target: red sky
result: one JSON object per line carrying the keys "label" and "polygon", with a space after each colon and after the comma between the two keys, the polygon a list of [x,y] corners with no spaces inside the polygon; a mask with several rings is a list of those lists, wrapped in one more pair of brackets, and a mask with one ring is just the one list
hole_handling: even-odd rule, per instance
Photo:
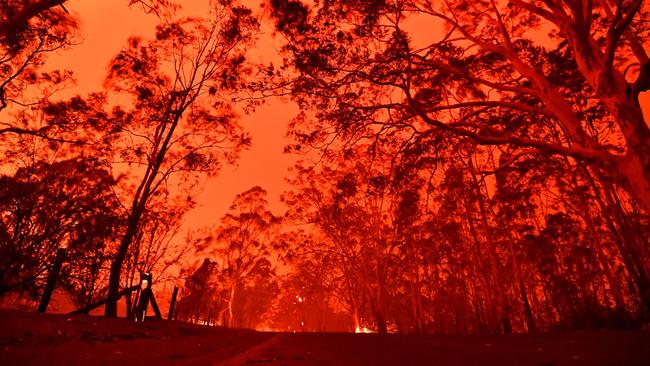
{"label": "red sky", "polygon": [[[292,165],[295,158],[283,154],[287,122],[299,111],[293,103],[279,100],[271,100],[251,115],[243,115],[241,123],[253,137],[253,147],[243,153],[237,167],[227,167],[217,176],[207,181],[204,187],[197,196],[198,206],[186,216],[187,228],[196,228],[216,223],[225,212],[235,195],[259,184],[268,191],[272,210],[276,213],[281,213],[282,207],[278,199],[285,186],[284,179],[288,167]],[[157,21],[155,17],[146,15],[137,8],[129,9],[126,0],[70,0],[65,6],[80,19],[80,44],[53,57],[49,63],[50,67],[70,69],[75,72],[77,86],[61,95],[80,94],[100,90],[109,60],[117,53],[130,35],[152,36]],[[252,56],[258,60],[273,57],[275,48],[269,24],[264,24],[262,38]],[[411,20],[407,27],[418,31],[416,43],[435,36],[438,27],[431,24],[430,19],[416,19]],[[202,15],[210,0],[181,0],[184,15]],[[649,121],[650,92],[642,96],[642,102],[646,107],[646,121]],[[245,4],[253,8],[260,4],[262,0],[244,0]]]}

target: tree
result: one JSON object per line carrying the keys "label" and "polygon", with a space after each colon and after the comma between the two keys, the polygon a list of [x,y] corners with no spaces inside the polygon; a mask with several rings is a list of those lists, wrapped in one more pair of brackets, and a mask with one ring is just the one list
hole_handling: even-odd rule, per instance
{"label": "tree", "polygon": [[80,268],[75,266],[81,265],[90,254],[100,252],[106,247],[119,228],[121,219],[117,213],[117,202],[112,192],[115,182],[112,176],[97,162],[90,159],[77,158],[49,164],[40,162],[30,167],[19,169],[15,175],[0,177],[0,208],[2,212],[0,224],[0,258],[0,294],[13,289],[28,289],[35,295],[59,247],[66,249],[70,264],[64,270],[70,278],[75,271],[78,277],[92,275],[92,268]]}
{"label": "tree", "polygon": [[[421,135],[440,131],[472,140],[483,146],[506,146],[518,149],[521,157],[533,151],[545,156],[560,155],[584,162],[597,173],[610,177],[646,210],[650,209],[650,130],[643,119],[637,93],[648,88],[647,74],[650,67],[644,45],[647,39],[646,12],[642,7],[643,0],[618,1],[615,5],[608,1],[549,1],[471,2],[463,0],[440,3],[428,1],[321,2],[310,8],[298,1],[270,1],[278,30],[286,37],[285,62],[298,75],[283,83],[301,104],[320,111],[316,117],[340,138],[352,141],[369,131],[409,131]],[[410,30],[408,24],[409,17],[427,18],[445,32],[431,41]],[[329,134],[311,131],[308,122],[297,120],[295,133],[302,145],[321,141]],[[542,34],[541,22],[551,25],[550,36]],[[635,82],[627,82],[633,75],[626,75],[639,64]],[[275,75],[275,69],[269,67],[269,74]]]}
{"label": "tree", "polygon": [[[482,2],[456,1],[437,3],[431,1],[321,2],[308,6],[299,1],[269,1],[277,29],[286,39],[283,68],[267,67],[269,79],[280,78],[275,90],[260,88],[264,93],[291,94],[306,112],[292,122],[290,132],[294,141],[288,150],[307,154],[319,152],[325,162],[338,154],[347,155],[355,146],[369,144],[369,152],[393,143],[396,153],[386,158],[373,153],[372,159],[394,162],[395,168],[388,176],[395,177],[409,171],[429,183],[412,190],[428,200],[416,216],[422,221],[407,231],[405,267],[418,268],[404,285],[413,288],[414,315],[419,303],[447,299],[440,315],[452,313],[456,329],[506,332],[564,323],[571,313],[596,323],[610,315],[610,295],[633,317],[647,312],[632,305],[648,303],[647,253],[642,225],[627,231],[625,222],[647,222],[649,199],[648,128],[639,109],[638,91],[647,89],[646,16],[640,1],[620,1],[614,6],[606,1]],[[536,263],[526,250],[546,230],[558,230],[551,263]],[[542,290],[534,283],[549,269],[570,275]],[[427,21],[443,33],[428,35],[415,31],[412,21]],[[416,287],[420,271],[446,285],[443,292],[427,281]],[[415,242],[439,236],[445,239],[428,247],[413,248]],[[514,189],[505,178],[514,166],[520,173]],[[631,293],[623,294],[619,287],[626,282],[633,284]],[[559,230],[556,217],[571,219]],[[559,305],[562,301],[574,302],[570,308]],[[576,306],[575,298],[590,299]],[[560,243],[573,243],[567,252]],[[581,262],[580,255],[596,262]],[[565,318],[556,322],[553,313]],[[616,273],[611,268],[622,262]],[[577,265],[584,272],[572,272]]]}
{"label": "tree", "polygon": [[26,31],[31,25],[34,18],[40,18],[38,20],[51,16],[51,12],[55,14],[54,17],[61,17],[61,13],[53,8],[60,6],[63,12],[68,12],[62,5],[68,0],[35,0],[31,1],[7,0],[3,0],[0,4],[0,8],[3,15],[0,19],[0,39],[9,39],[23,37],[20,33]]}
{"label": "tree", "polygon": [[[30,23],[34,23],[34,19],[39,20],[48,17],[60,18],[69,13],[65,6],[66,0],[3,0],[0,3],[0,9],[2,9],[2,16],[0,19],[0,39],[10,39],[24,36],[20,33],[31,27]],[[129,6],[138,5],[142,7],[146,12],[153,13],[158,15],[165,14],[169,11],[178,9],[178,5],[171,1],[165,0],[129,0]]]}
{"label": "tree", "polygon": [[259,281],[273,274],[269,259],[274,242],[275,231],[280,219],[273,215],[267,207],[266,192],[261,187],[256,186],[236,196],[227,214],[221,218],[220,223],[213,236],[207,239],[206,250],[213,256],[221,271],[221,277],[226,281],[225,286],[228,317],[227,325],[233,327],[241,327],[244,316],[242,306],[246,301],[250,302],[242,292],[248,289],[253,290],[260,286],[266,287],[273,286]]}
{"label": "tree", "polygon": [[180,319],[197,323],[209,322],[211,313],[215,306],[218,308],[222,305],[219,297],[219,293],[214,288],[219,284],[213,282],[216,268],[216,264],[207,258],[204,258],[203,262],[186,278],[184,286],[183,295],[178,302],[176,313],[176,319]]}
{"label": "tree", "polygon": [[[22,112],[40,108],[55,92],[70,85],[71,72],[57,70],[43,73],[41,70],[49,54],[61,49],[71,47],[76,26],[75,20],[62,11],[45,11],[64,2],[59,0],[26,1],[4,0],[0,3],[0,53],[4,56],[0,57],[0,111],[5,115],[0,122],[0,137],[11,135],[28,135],[58,141],[62,139],[52,130],[67,123],[60,120],[48,120],[59,124],[45,124],[37,125],[36,121],[29,120]],[[7,112],[17,114],[16,118],[6,118]]]}
{"label": "tree", "polygon": [[[337,289],[352,318],[355,329],[373,323],[376,330],[386,334],[389,322],[393,322],[397,316],[392,311],[399,292],[398,283],[401,276],[415,276],[414,263],[403,253],[412,251],[411,244],[418,239],[409,234],[418,214],[420,179],[417,175],[396,171],[398,164],[391,158],[395,152],[393,142],[386,138],[381,145],[361,145],[346,149],[342,155],[335,153],[325,154],[318,167],[302,164],[297,165],[292,182],[294,189],[283,197],[290,208],[290,216],[303,225],[309,225],[325,240],[303,242],[295,255],[303,257],[307,260],[314,255],[320,257],[319,261],[330,263],[339,279]],[[417,289],[410,288],[416,298]]]}
{"label": "tree", "polygon": [[[647,238],[646,229],[638,225],[639,242],[633,239],[627,244],[612,221],[627,216],[627,221],[647,223],[647,217],[631,211],[621,215],[612,214],[599,200],[608,196],[600,193],[607,182],[590,179],[589,169],[561,156],[540,160],[530,155],[512,160],[519,150],[500,147],[483,149],[472,141],[439,133],[402,140],[399,135],[384,136],[352,146],[331,143],[314,165],[304,163],[296,167],[291,182],[294,189],[283,197],[289,208],[289,218],[317,237],[298,235],[283,247],[296,274],[305,263],[312,268],[325,267],[330,278],[326,290],[359,325],[382,331],[381,323],[385,322],[386,328],[401,332],[472,333],[535,332],[539,330],[638,327],[646,313],[644,287],[638,276],[650,262],[641,242]],[[300,315],[299,307],[283,295],[279,306],[288,314]],[[628,245],[637,248],[634,258],[628,254]],[[309,292],[303,288],[293,293]],[[376,316],[378,308],[383,317]]]}
{"label": "tree", "polygon": [[134,191],[128,205],[127,224],[111,266],[106,316],[116,316],[120,277],[127,254],[141,226],[143,216],[155,200],[164,200],[169,195],[168,184],[190,189],[200,173],[214,174],[223,162],[233,162],[241,148],[249,144],[249,139],[236,124],[236,117],[224,99],[231,90],[236,90],[245,74],[245,60],[244,53],[258,26],[249,9],[239,6],[235,1],[214,2],[209,19],[189,19],[165,22],[157,28],[156,39],[146,43],[137,38],[131,38],[127,47],[114,58],[106,84],[110,91],[129,94],[132,98],[133,107],[128,110],[118,109],[113,112],[121,119],[121,144],[114,144],[117,158],[112,164],[125,163],[139,168]]}
{"label": "tree", "polygon": [[[343,307],[338,303],[335,294],[336,290],[333,286],[336,270],[329,261],[323,259],[321,255],[295,257],[285,263],[291,266],[291,271],[285,275],[281,276],[280,280],[278,300],[275,306],[272,316],[272,328],[289,332],[294,331],[315,331],[319,332],[330,331],[351,331],[350,317],[343,311]],[[305,241],[301,240],[295,243],[295,247],[304,245]],[[296,235],[296,239],[302,237]]]}
{"label": "tree", "polygon": [[220,321],[223,326],[253,328],[264,325],[266,314],[270,313],[278,291],[278,285],[270,256],[270,252],[274,246],[275,229],[280,220],[267,209],[266,193],[261,187],[254,187],[236,196],[228,212],[220,221],[220,225],[195,246],[198,255],[209,255],[186,281],[184,293],[179,303],[179,315],[183,318],[196,322],[211,323]]}
{"label": "tree", "polygon": [[[124,278],[122,282],[124,289],[136,285],[143,273],[153,273],[153,279],[157,284],[178,280],[178,271],[185,267],[184,261],[192,252],[198,240],[189,232],[181,239],[178,235],[181,229],[183,215],[189,207],[193,207],[194,202],[183,201],[185,202],[174,202],[175,206],[168,204],[164,206],[160,204],[151,207],[141,221],[140,229],[129,252],[123,270]],[[131,315],[133,307],[131,293],[125,296],[127,307],[127,318]]]}
{"label": "tree", "polygon": [[270,323],[269,318],[273,309],[273,304],[277,297],[279,290],[279,286],[273,266],[267,258],[263,258],[255,263],[255,265],[240,284],[236,296],[233,300],[233,309],[237,309],[233,314],[232,325],[251,329],[255,329],[261,327],[267,327]]}

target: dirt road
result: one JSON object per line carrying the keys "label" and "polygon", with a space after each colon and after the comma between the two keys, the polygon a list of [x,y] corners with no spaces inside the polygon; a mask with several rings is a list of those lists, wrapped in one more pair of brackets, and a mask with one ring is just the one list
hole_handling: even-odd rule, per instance
{"label": "dirt road", "polygon": [[136,324],[122,320],[87,317],[73,317],[10,312],[0,312],[0,365],[226,365],[432,365],[436,366],[457,365],[529,365],[533,366],[590,365],[633,365],[650,366],[650,332],[580,332],[551,334],[536,336],[445,336],[305,333],[301,334],[269,333],[196,326],[178,322],[155,321]]}
{"label": "dirt road", "polygon": [[227,366],[249,364],[279,365],[437,365],[529,365],[540,366],[581,365],[633,365],[650,366],[650,335],[646,334],[619,332],[601,332],[596,333],[569,333],[541,336],[511,336],[489,337],[407,335],[343,334],[281,334],[250,350],[220,364]]}

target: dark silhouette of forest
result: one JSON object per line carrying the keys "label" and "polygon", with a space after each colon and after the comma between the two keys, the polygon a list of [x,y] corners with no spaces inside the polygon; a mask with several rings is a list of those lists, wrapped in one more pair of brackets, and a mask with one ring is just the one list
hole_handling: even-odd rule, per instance
{"label": "dark silhouette of forest", "polygon": [[[59,99],[58,92],[72,87],[73,71],[47,69],[48,56],[69,50],[79,42],[79,20],[64,0],[0,0],[0,306],[36,306],[44,293],[59,252],[66,252],[57,283],[79,309],[105,299],[104,315],[133,317],[136,301],[127,289],[139,284],[142,273],[152,273],[159,304],[167,306],[169,294],[159,289],[180,286],[175,318],[201,324],[289,331],[337,331],[460,334],[542,333],[558,330],[644,328],[650,323],[650,129],[638,97],[650,88],[649,35],[650,7],[642,0],[376,0],[266,1],[254,10],[235,0],[212,0],[209,13],[197,18],[179,17],[181,3],[163,0],[116,1],[114,6],[130,7],[160,21],[151,40],[134,34],[106,67],[98,64],[97,73],[105,74],[103,87],[91,94]],[[241,124],[241,114],[280,97],[299,105],[299,116],[287,122],[287,153],[297,158],[281,198],[286,212],[271,212],[264,186],[242,187],[226,214],[201,231],[184,232],[184,215],[195,207],[199,189],[254,143]],[[282,41],[278,60],[260,63],[249,56],[260,46],[264,22],[273,25],[273,37]]]}

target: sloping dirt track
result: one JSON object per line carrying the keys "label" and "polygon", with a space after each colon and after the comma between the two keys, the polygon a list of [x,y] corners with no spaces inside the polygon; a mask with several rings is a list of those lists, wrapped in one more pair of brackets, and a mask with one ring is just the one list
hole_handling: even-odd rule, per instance
{"label": "sloping dirt track", "polygon": [[270,333],[197,326],[179,322],[153,321],[137,324],[120,319],[108,319],[85,316],[44,315],[18,312],[0,312],[0,365],[285,365],[483,365],[525,365],[540,366],[581,365],[650,365],[650,332],[577,332],[530,336],[455,336],[306,333],[300,334]]}

